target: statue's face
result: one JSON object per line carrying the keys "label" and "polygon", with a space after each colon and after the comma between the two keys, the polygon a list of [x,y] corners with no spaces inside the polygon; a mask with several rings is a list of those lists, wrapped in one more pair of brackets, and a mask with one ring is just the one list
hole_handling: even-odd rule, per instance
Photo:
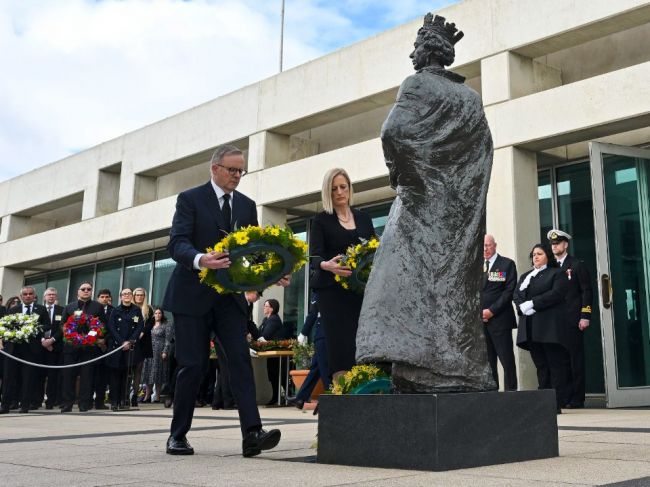
{"label": "statue's face", "polygon": [[414,49],[410,56],[415,69],[418,70],[428,66],[429,56],[430,53],[423,43],[418,38],[414,44]]}

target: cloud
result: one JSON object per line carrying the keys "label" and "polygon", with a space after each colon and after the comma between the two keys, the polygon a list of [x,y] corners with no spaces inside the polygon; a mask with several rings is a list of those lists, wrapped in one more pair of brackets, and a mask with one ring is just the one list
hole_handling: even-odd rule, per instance
{"label": "cloud", "polygon": [[[280,0],[261,2],[250,0],[103,0],[99,1],[83,0],[6,0],[0,4],[0,63],[4,68],[0,83],[0,181],[7,179],[196,105],[276,73],[278,69],[280,18]],[[436,3],[412,0],[397,3],[407,6],[402,9],[387,1],[350,0],[335,2],[320,0],[286,0],[285,69],[297,65],[419,15]]]}

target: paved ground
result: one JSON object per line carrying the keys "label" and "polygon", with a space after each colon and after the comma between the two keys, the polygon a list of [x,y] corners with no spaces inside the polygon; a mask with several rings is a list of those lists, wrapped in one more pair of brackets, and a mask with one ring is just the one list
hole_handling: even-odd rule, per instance
{"label": "paved ground", "polygon": [[316,464],[313,446],[316,433],[316,418],[309,413],[290,408],[261,408],[265,424],[282,429],[283,439],[276,450],[252,459],[241,458],[241,443],[236,412],[197,409],[193,429],[189,438],[197,453],[191,457],[172,457],[163,453],[171,412],[156,405],[148,405],[138,411],[117,413],[100,412],[61,414],[56,411],[40,411],[29,415],[13,414],[0,416],[0,485],[5,486],[175,486],[255,485],[320,486],[348,485],[387,486],[564,486],[603,485],[627,487],[650,486],[650,410],[615,410],[593,409],[568,411],[559,416],[560,458],[437,473],[386,469],[359,468]]}

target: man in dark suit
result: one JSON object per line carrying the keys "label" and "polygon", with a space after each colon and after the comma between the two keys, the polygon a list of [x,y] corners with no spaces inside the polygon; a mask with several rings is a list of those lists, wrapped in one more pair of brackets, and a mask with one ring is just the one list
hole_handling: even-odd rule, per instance
{"label": "man in dark suit", "polygon": [[[3,402],[0,408],[0,414],[9,413],[10,405],[20,399],[20,413],[28,413],[34,400],[37,384],[36,368],[18,362],[8,358],[5,362],[3,384]],[[7,353],[27,361],[37,363],[39,362],[42,348],[41,343],[44,331],[49,331],[49,322],[45,308],[37,303],[34,287],[26,286],[21,289],[21,303],[8,310],[7,314],[21,313],[30,315],[39,314],[39,323],[44,329],[26,343],[6,343],[5,348]],[[20,373],[22,382],[21,397],[17,398],[17,378]]]}
{"label": "man in dark suit", "polygon": [[[94,378],[95,404],[95,409],[99,410],[108,409],[104,401],[105,399],[109,373],[105,360],[95,362]],[[110,289],[100,289],[97,293],[97,302],[103,307],[106,321],[107,324],[114,308],[111,304],[112,297]],[[106,340],[103,340],[100,346],[102,353],[105,353],[107,348]]]}
{"label": "man in dark suit", "polygon": [[[46,332],[41,340],[41,344],[43,348],[41,364],[50,365],[61,365],[63,362],[63,345],[62,340],[58,340],[54,337],[61,335],[62,323],[63,307],[57,304],[58,298],[58,293],[56,288],[50,287],[44,291],[44,304],[50,324],[50,329]],[[46,400],[46,409],[53,409],[54,406],[60,404],[61,369],[39,369],[39,388],[37,394],[37,404],[42,403],[43,391],[47,397]]]}
{"label": "man in dark suit", "polygon": [[[75,399],[75,386],[77,374],[79,377],[79,412],[86,412],[92,407],[93,395],[94,363],[72,368],[63,369],[63,393],[61,409],[61,413],[71,412]],[[106,323],[104,309],[98,302],[91,299],[93,288],[91,282],[85,281],[80,284],[77,293],[77,300],[70,302],[64,309],[62,316],[62,321],[64,325],[69,316],[79,312],[98,318],[102,323]],[[100,352],[98,346],[76,347],[66,342],[63,351],[64,366],[83,362],[97,357]],[[56,340],[62,341],[64,332],[61,328],[60,335],[55,336]]]}
{"label": "man in dark suit", "polygon": [[483,327],[487,347],[488,357],[494,379],[498,386],[497,357],[501,363],[504,370],[504,390],[517,390],[517,378],[512,336],[512,329],[516,328],[517,324],[512,305],[512,299],[517,281],[516,264],[511,260],[496,253],[497,245],[493,236],[488,234],[484,238],[484,264],[483,283],[481,291],[481,303]]}
{"label": "man in dark suit", "polygon": [[592,311],[593,292],[590,274],[584,263],[575,257],[568,255],[569,241],[572,235],[557,229],[553,229],[548,232],[547,237],[551,244],[552,251],[561,269],[566,273],[569,283],[569,288],[566,296],[567,310],[567,343],[570,356],[570,371],[566,371],[570,375],[571,391],[569,401],[565,408],[583,408],[585,400],[585,375],[584,332],[589,325]]}
{"label": "man in dark suit", "polygon": [[232,389],[237,403],[243,439],[243,455],[249,458],[277,445],[281,435],[279,430],[263,431],[256,402],[253,372],[246,339],[247,305],[245,298],[240,294],[221,295],[199,282],[198,272],[201,268],[222,269],[229,267],[230,261],[227,253],[205,252],[234,228],[258,224],[255,202],[235,190],[245,172],[245,161],[241,150],[231,144],[216,148],[210,163],[211,180],[205,184],[179,193],[167,249],[177,263],[166,289],[163,308],[174,313],[176,357],[179,366],[175,389],[173,417],[166,449],[167,454],[191,455],[194,451],[186,439],[186,434],[190,429],[197,395],[202,378],[208,367],[210,331],[215,332],[227,356]]}

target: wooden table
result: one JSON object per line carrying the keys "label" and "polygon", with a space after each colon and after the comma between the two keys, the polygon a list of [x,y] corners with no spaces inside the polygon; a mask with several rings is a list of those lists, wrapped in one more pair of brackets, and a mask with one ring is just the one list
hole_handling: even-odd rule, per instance
{"label": "wooden table", "polygon": [[285,397],[284,404],[287,405],[288,403],[289,370],[290,360],[294,355],[293,351],[289,350],[275,350],[269,351],[257,352],[256,358],[261,358],[265,359],[272,358],[280,358],[280,364],[278,372],[278,406],[282,406],[282,396],[281,392],[282,378],[282,361],[286,359],[286,363],[285,390]]}

